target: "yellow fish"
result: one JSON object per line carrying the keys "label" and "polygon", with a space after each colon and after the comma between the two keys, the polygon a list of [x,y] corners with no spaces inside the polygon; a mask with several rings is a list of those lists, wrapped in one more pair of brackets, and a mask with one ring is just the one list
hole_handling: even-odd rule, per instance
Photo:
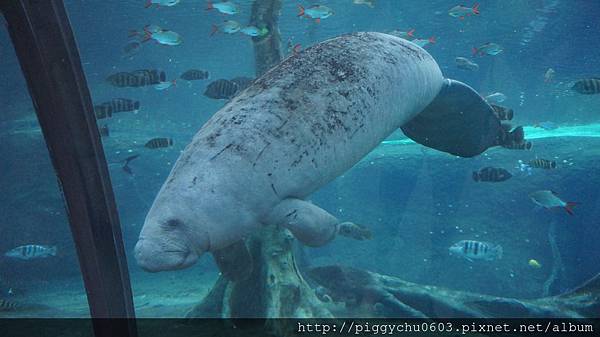
{"label": "yellow fish", "polygon": [[537,269],[541,268],[542,266],[538,261],[534,259],[530,259],[528,262],[529,266],[530,266]]}

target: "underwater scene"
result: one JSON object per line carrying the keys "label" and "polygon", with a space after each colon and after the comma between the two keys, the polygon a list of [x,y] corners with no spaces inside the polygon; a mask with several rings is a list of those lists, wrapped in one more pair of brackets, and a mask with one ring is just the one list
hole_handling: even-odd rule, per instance
{"label": "underwater scene", "polygon": [[[65,4],[79,50],[118,207],[137,317],[600,317],[600,137],[600,2],[581,0],[465,0],[243,0],[221,1],[187,0],[65,0]],[[65,205],[25,81],[4,24],[0,29],[0,145],[0,317],[89,317],[90,313]]]}

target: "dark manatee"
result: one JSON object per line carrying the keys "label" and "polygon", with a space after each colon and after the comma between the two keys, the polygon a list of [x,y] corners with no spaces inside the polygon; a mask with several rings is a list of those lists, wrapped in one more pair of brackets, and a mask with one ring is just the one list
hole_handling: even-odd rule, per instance
{"label": "dark manatee", "polygon": [[339,233],[368,238],[369,233],[342,222],[305,198],[353,166],[399,127],[411,121],[405,131],[420,142],[443,151],[468,156],[474,155],[509,138],[507,131],[501,127],[490,106],[473,91],[462,83],[445,81],[436,62],[425,50],[410,42],[390,35],[378,33],[355,33],[324,41],[289,57],[255,81],[218,111],[198,132],[177,161],[149,211],[135,249],[137,263],[148,271],[172,270],[189,267],[205,252],[213,253],[222,269],[230,269],[235,262],[226,252],[244,250],[240,242],[265,224],[285,227],[302,243],[311,246],[325,245]]}

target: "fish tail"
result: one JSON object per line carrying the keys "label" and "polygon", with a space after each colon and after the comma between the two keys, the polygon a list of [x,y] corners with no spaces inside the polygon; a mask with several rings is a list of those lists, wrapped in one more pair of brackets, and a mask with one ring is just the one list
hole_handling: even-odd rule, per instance
{"label": "fish tail", "polygon": [[57,254],[57,246],[54,246],[50,247],[48,251],[49,255],[54,256],[58,255]]}
{"label": "fish tail", "polygon": [[299,12],[297,16],[300,17],[305,15],[305,10],[303,6],[299,5],[298,4],[298,8]]}
{"label": "fish tail", "polygon": [[218,32],[219,30],[218,26],[214,24],[213,23],[211,31],[210,36],[212,36]]}
{"label": "fish tail", "polygon": [[479,175],[477,171],[473,171],[472,176],[473,180],[477,182],[479,181]]}
{"label": "fish tail", "polygon": [[435,36],[433,36],[428,39],[429,42],[434,44],[435,42],[436,44],[436,40]]}
{"label": "fish tail", "polygon": [[575,206],[579,204],[580,203],[574,202],[568,201],[564,207],[566,211],[569,215],[574,215],[574,214],[573,210]]}
{"label": "fish tail", "polygon": [[209,0],[207,3],[207,8],[204,10],[210,10],[214,9],[214,5],[213,7],[212,1]]}
{"label": "fish tail", "polygon": [[472,9],[473,14],[477,15],[480,14],[479,7],[479,3],[475,3]]}
{"label": "fish tail", "polygon": [[495,248],[496,253],[496,257],[499,259],[502,259],[503,255],[503,250],[502,246],[498,245]]}
{"label": "fish tail", "polygon": [[414,37],[414,35],[415,29],[411,29],[407,32],[407,36],[410,37]]}

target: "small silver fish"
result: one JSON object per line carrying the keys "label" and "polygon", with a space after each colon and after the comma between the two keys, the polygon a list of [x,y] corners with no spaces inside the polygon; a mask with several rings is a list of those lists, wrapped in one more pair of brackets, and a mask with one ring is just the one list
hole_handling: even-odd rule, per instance
{"label": "small silver fish", "polygon": [[497,55],[503,51],[503,47],[495,43],[491,43],[482,44],[479,48],[474,47],[472,48],[473,54],[474,55],[480,54],[481,55]]}
{"label": "small silver fish", "polygon": [[45,258],[51,256],[56,256],[57,250],[56,246],[30,245],[23,245],[15,248],[5,253],[5,256],[25,260],[29,260],[39,258]]}
{"label": "small silver fish", "polygon": [[492,94],[485,97],[485,100],[492,103],[500,103],[504,102],[507,98],[508,97],[504,94],[500,92],[496,92]]}
{"label": "small silver fish", "polygon": [[458,5],[454,7],[449,10],[448,14],[453,17],[457,17],[461,19],[461,20],[470,15],[476,15],[480,14],[479,9],[479,4],[476,3],[472,8],[467,7],[463,5]]}
{"label": "small silver fish", "polygon": [[152,5],[156,5],[156,7],[164,6],[169,7],[177,5],[180,1],[181,0],[147,0],[146,5],[145,3],[145,8],[148,8],[152,6]]}
{"label": "small silver fish", "polygon": [[316,23],[320,23],[321,19],[327,18],[333,15],[334,13],[329,7],[322,5],[315,5],[305,8],[299,4],[298,6],[299,10],[298,17],[305,17],[315,19]]}
{"label": "small silver fish", "polygon": [[547,209],[555,208],[559,207],[564,208],[567,213],[574,216],[573,209],[578,203],[574,202],[566,202],[559,198],[557,193],[549,190],[541,190],[534,192],[530,193],[529,196],[534,203],[538,205]]}
{"label": "small silver fish", "polygon": [[183,41],[182,37],[177,33],[173,31],[167,30],[160,30],[162,31],[155,32],[145,31],[146,35],[143,40],[143,42],[147,41],[150,39],[154,39],[157,43],[165,45],[174,46],[180,45]]}
{"label": "small silver fish", "polygon": [[234,34],[238,32],[239,32],[242,27],[240,23],[236,21],[232,20],[225,20],[224,23],[219,26],[215,25],[212,26],[211,36],[220,31],[221,31],[228,34]]}
{"label": "small silver fish", "polygon": [[412,40],[416,37],[414,35],[415,29],[410,29],[407,31],[394,30],[387,33],[391,35],[392,35],[408,40]]}
{"label": "small silver fish", "polygon": [[455,255],[466,259],[470,261],[477,260],[481,260],[490,261],[502,258],[503,252],[503,248],[499,245],[495,245],[491,243],[472,240],[462,240],[449,247],[449,251],[451,255]]}
{"label": "small silver fish", "polygon": [[176,86],[176,80],[171,80],[173,81],[164,81],[154,85],[153,87],[157,90],[164,90],[169,88],[172,86]]}
{"label": "small silver fish", "polygon": [[216,3],[209,1],[206,10],[210,10],[215,9],[219,12],[225,14],[232,15],[236,14],[240,11],[239,10],[238,6],[234,3],[230,1],[224,1]]}
{"label": "small silver fish", "polygon": [[418,38],[411,41],[413,43],[419,46],[419,47],[423,48],[429,44],[433,44],[436,43],[436,38],[432,36],[428,39],[420,39]]}
{"label": "small silver fish", "polygon": [[544,77],[544,82],[547,83],[552,82],[554,78],[555,74],[555,70],[551,68],[550,68],[545,72]]}
{"label": "small silver fish", "polygon": [[267,34],[268,34],[269,30],[265,27],[261,29],[258,28],[254,26],[247,26],[241,29],[240,28],[240,32],[246,35],[253,37],[263,36]]}
{"label": "small silver fish", "polygon": [[458,68],[465,70],[473,71],[477,71],[479,69],[479,65],[468,59],[464,57],[456,57],[455,59],[455,63]]}

